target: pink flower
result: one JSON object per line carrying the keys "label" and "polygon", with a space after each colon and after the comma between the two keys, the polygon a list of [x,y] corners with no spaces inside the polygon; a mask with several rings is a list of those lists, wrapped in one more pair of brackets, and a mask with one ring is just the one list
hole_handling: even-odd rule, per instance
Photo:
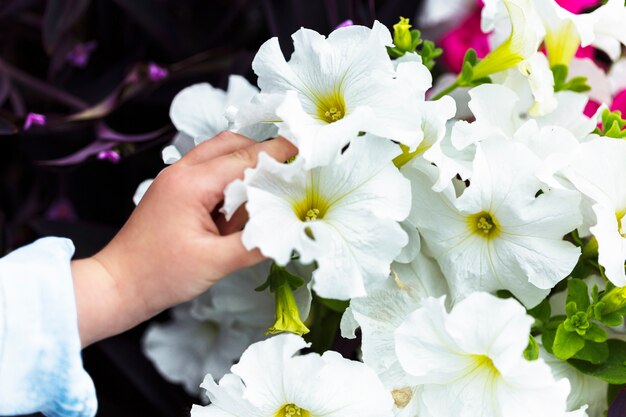
{"label": "pink flower", "polygon": [[444,50],[442,58],[446,65],[453,71],[457,73],[461,71],[464,56],[466,51],[470,48],[475,49],[479,58],[483,57],[489,53],[490,49],[487,35],[482,32],[480,27],[481,15],[480,9],[478,7],[456,27],[444,35],[439,41],[439,45]]}
{"label": "pink flower", "polygon": [[340,28],[347,27],[354,25],[353,21],[349,19],[340,23],[335,29],[335,30]]}
{"label": "pink flower", "polygon": [[116,164],[120,162],[121,158],[120,154],[116,151],[112,150],[106,150],[98,153],[97,158],[99,160],[106,160],[112,163]]}
{"label": "pink flower", "polygon": [[625,89],[623,90],[622,90],[614,96],[613,101],[610,107],[611,111],[615,111],[617,110],[621,111],[623,117],[625,117],[626,115],[626,89]]}
{"label": "pink flower", "polygon": [[151,81],[159,81],[167,77],[169,74],[168,70],[152,62],[148,64],[148,76]]}
{"label": "pink flower", "polygon": [[579,14],[584,11],[592,7],[596,6],[600,4],[600,0],[556,0],[557,3],[563,8],[571,12],[572,13]]}
{"label": "pink flower", "polygon": [[93,51],[97,48],[97,42],[93,40],[83,43],[79,43],[74,46],[72,50],[68,52],[66,56],[66,60],[71,63],[75,66],[79,68],[84,68],[87,64]]}
{"label": "pink flower", "polygon": [[587,117],[593,117],[597,111],[599,109],[600,105],[599,103],[591,99],[589,99],[587,103],[583,112]]}
{"label": "pink flower", "polygon": [[27,130],[36,125],[39,126],[44,126],[46,123],[46,116],[42,114],[34,113],[33,114],[32,112],[27,114],[24,125],[24,130]]}

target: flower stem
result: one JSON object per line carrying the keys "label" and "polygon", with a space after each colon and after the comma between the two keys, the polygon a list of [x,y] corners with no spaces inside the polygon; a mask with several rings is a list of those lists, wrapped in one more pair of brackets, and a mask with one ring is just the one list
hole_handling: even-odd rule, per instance
{"label": "flower stem", "polygon": [[438,100],[454,91],[455,90],[460,86],[458,79],[453,83],[435,95],[432,99],[434,101]]}

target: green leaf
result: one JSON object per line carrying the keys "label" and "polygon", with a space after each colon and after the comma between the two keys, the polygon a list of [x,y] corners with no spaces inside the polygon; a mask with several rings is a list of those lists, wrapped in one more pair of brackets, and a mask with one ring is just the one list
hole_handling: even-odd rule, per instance
{"label": "green leaf", "polygon": [[568,72],[568,66],[561,64],[552,67],[551,69],[553,74],[554,80],[554,88],[555,92],[560,91],[562,87],[565,83],[567,78]]}
{"label": "green leaf", "polygon": [[537,342],[534,337],[530,336],[529,337],[529,343],[525,350],[524,351],[524,356],[526,360],[532,361],[538,359],[539,355],[539,347]]}
{"label": "green leaf", "polygon": [[577,305],[576,302],[568,302],[566,305],[566,313],[568,318],[571,317],[575,316],[580,310],[579,310]]}
{"label": "green leaf", "polygon": [[544,328],[544,329],[541,335],[542,340],[542,344],[548,353],[553,354],[553,346],[556,334],[556,329],[550,329]]}
{"label": "green leaf", "polygon": [[557,329],[553,346],[552,345],[553,354],[558,358],[562,360],[567,360],[573,356],[585,346],[585,339],[575,332],[568,332],[562,323]]}
{"label": "green leaf", "polygon": [[542,337],[542,344],[549,353],[553,354],[553,346],[556,335],[557,328],[563,323],[567,316],[558,315],[551,318],[544,326],[541,337]]}
{"label": "green leaf", "polygon": [[593,342],[600,343],[604,342],[608,339],[608,335],[607,331],[595,323],[591,323],[589,328],[586,331],[583,337],[587,340],[589,340]]}
{"label": "green leaf", "polygon": [[544,326],[549,320],[551,315],[551,307],[548,299],[546,297],[542,302],[532,309],[528,310],[528,314],[535,318],[537,322],[536,325],[540,328]]}
{"label": "green leaf", "polygon": [[347,300],[328,299],[319,297],[318,300],[320,303],[334,312],[343,313],[349,305],[349,301]]}
{"label": "green leaf", "polygon": [[593,364],[600,364],[606,361],[608,357],[609,353],[608,345],[605,343],[598,343],[587,341],[584,347],[573,356],[572,359],[576,359],[583,360],[589,362]]}
{"label": "green leaf", "polygon": [[569,280],[567,285],[568,291],[566,302],[568,305],[571,301],[575,303],[578,311],[586,311],[590,304],[590,300],[588,288],[587,284],[581,279],[574,278]]}
{"label": "green leaf", "polygon": [[623,313],[619,312],[614,312],[604,315],[601,316],[600,321],[604,324],[608,326],[615,327],[622,325],[624,322],[624,318]]}
{"label": "green leaf", "polygon": [[603,364],[595,365],[585,361],[574,359],[568,360],[569,363],[582,373],[598,378],[611,384],[626,384],[626,342],[614,339],[607,340],[609,354],[607,359]]}
{"label": "green leaf", "polygon": [[609,384],[607,392],[607,405],[610,406],[620,392],[625,388],[626,388],[624,385],[621,385]]}

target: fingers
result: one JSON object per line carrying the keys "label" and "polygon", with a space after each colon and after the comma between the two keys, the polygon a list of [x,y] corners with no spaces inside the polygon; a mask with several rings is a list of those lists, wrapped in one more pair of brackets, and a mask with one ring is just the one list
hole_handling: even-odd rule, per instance
{"label": "fingers", "polygon": [[240,269],[252,266],[266,259],[258,249],[249,250],[244,247],[242,240],[242,232],[238,232],[225,236],[219,238],[219,245],[216,245],[215,250],[211,252],[212,258],[220,260],[220,265],[224,268],[222,272],[224,276]]}
{"label": "fingers", "polygon": [[206,162],[218,157],[229,154],[243,148],[256,144],[257,142],[244,136],[228,131],[223,131],[214,137],[198,145],[185,155],[178,163],[188,165],[194,165]]}
{"label": "fingers", "polygon": [[204,167],[212,172],[212,178],[213,184],[222,194],[225,187],[234,180],[243,178],[244,169],[256,166],[259,155],[262,151],[278,161],[285,161],[297,154],[297,148],[287,140],[279,136],[278,138],[241,148],[227,155],[220,157],[208,162]]}
{"label": "fingers", "polygon": [[226,221],[224,214],[217,212],[213,217],[215,223],[219,231],[222,236],[231,234],[242,230],[244,226],[248,219],[248,215],[244,207],[242,206],[234,213],[230,221]]}

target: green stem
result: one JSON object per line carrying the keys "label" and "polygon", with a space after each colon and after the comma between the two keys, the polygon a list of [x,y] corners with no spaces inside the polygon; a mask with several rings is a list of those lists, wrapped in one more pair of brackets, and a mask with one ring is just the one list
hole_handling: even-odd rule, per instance
{"label": "green stem", "polygon": [[455,82],[441,91],[432,98],[432,101],[436,101],[449,94],[461,86],[460,85],[458,78]]}

